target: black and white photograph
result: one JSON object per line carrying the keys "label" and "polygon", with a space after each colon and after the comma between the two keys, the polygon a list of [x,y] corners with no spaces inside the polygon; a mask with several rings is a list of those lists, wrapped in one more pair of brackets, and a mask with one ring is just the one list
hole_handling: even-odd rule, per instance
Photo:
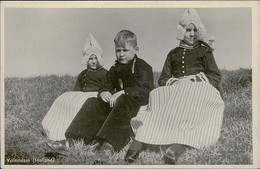
{"label": "black and white photograph", "polygon": [[186,2],[82,2],[1,2],[1,167],[6,168],[14,166],[48,166],[57,165],[74,167],[79,165],[83,168],[131,166],[164,167],[176,168],[182,166],[205,168],[205,166],[223,166],[256,168],[260,167],[258,154],[259,136],[259,78],[259,13],[260,1],[235,3],[222,1],[218,3]]}

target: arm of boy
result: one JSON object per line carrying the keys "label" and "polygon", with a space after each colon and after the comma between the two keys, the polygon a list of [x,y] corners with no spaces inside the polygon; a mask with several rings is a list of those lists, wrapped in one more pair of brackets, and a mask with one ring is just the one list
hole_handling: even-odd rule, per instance
{"label": "arm of boy", "polygon": [[125,92],[126,91],[123,90],[119,91],[115,93],[111,96],[110,101],[109,101],[111,109],[113,106],[114,108],[115,103],[116,105],[117,98],[123,94],[125,94]]}
{"label": "arm of boy", "polygon": [[154,87],[154,83],[152,67],[150,65],[144,64],[142,66],[142,64],[138,66],[137,70],[137,72],[140,74],[136,77],[135,82],[136,80],[136,85],[132,87],[127,87],[124,89],[125,93],[126,94],[134,98],[140,105],[144,105],[148,103],[150,90],[151,91]]}
{"label": "arm of boy", "polygon": [[99,94],[99,95],[101,99],[105,102],[109,102],[111,98],[112,94],[111,93],[107,91],[104,91]]}
{"label": "arm of boy", "polygon": [[167,81],[172,77],[171,70],[171,63],[170,58],[168,55],[167,57],[163,67],[162,72],[159,78],[158,83],[160,86],[165,86]]}
{"label": "arm of boy", "polygon": [[105,77],[103,78],[99,92],[98,96],[105,102],[109,102],[112,96],[111,92],[112,93],[113,93],[114,87],[113,83],[115,78],[115,71],[113,67],[111,67],[111,69],[107,72]]}

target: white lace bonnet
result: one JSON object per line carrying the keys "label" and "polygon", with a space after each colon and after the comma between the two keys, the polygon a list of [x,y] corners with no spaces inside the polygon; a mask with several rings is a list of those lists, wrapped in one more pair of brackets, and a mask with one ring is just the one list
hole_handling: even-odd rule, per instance
{"label": "white lace bonnet", "polygon": [[89,35],[83,47],[82,53],[83,55],[82,64],[85,65],[88,61],[91,55],[93,54],[97,56],[97,59],[101,67],[102,65],[103,67],[102,51],[102,50],[99,44],[95,39],[91,33],[89,33]]}
{"label": "white lace bonnet", "polygon": [[199,40],[203,40],[205,38],[207,31],[200,18],[199,15],[195,9],[191,8],[187,8],[184,12],[183,16],[180,18],[179,23],[177,27],[177,38],[178,40],[182,40],[184,39],[184,35],[186,31],[187,26],[192,23],[193,24],[195,25],[198,30],[199,36]]}

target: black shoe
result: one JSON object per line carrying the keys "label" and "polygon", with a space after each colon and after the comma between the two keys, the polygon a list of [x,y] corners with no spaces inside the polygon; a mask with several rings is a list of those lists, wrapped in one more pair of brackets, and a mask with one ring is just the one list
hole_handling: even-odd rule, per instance
{"label": "black shoe", "polygon": [[101,144],[98,143],[94,144],[95,148],[94,146],[93,152],[96,152],[100,150],[101,146]]}
{"label": "black shoe", "polygon": [[164,154],[164,156],[163,156],[165,164],[175,165],[176,163],[176,158],[174,152],[171,148],[172,147],[169,147]]}
{"label": "black shoe", "polygon": [[138,158],[141,151],[142,150],[128,150],[125,156],[125,160],[126,162],[131,163],[133,162]]}
{"label": "black shoe", "polygon": [[51,149],[56,153],[60,155],[67,156],[68,150],[68,148],[64,145],[58,142],[48,140],[48,141],[45,142],[47,146]]}
{"label": "black shoe", "polygon": [[86,145],[89,145],[94,146],[93,152],[94,151],[95,152],[99,151],[102,145],[101,143],[96,140],[94,140],[88,144]]}
{"label": "black shoe", "polygon": [[100,151],[109,151],[113,152],[115,150],[113,146],[109,143],[107,142],[103,142],[102,146],[100,147]]}

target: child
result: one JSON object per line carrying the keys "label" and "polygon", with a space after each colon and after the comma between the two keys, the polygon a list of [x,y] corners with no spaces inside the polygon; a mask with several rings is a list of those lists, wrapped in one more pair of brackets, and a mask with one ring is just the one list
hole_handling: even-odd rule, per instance
{"label": "child", "polygon": [[103,83],[99,93],[98,98],[91,98],[86,101],[66,132],[66,139],[76,139],[83,138],[86,144],[88,144],[94,140],[98,142],[101,153],[111,152],[114,150],[119,151],[127,144],[132,134],[130,123],[131,118],[135,117],[140,107],[148,103],[149,94],[153,87],[153,74],[152,67],[143,60],[136,56],[139,50],[137,43],[136,35],[132,32],[128,30],[121,30],[116,36],[114,40],[116,56],[117,59],[115,63],[110,69],[107,74],[107,81]]}
{"label": "child", "polygon": [[[76,84],[72,92],[67,92],[58,97],[54,102],[49,111],[43,120],[42,123],[43,128],[49,139],[55,141],[65,141],[65,132],[85,101],[89,98],[93,97],[97,97],[98,92],[101,86],[101,82],[106,78],[106,74],[107,70],[102,67],[103,63],[101,55],[102,55],[102,49],[91,34],[90,34],[84,45],[83,50],[83,64],[86,65],[86,69],[81,72],[77,78]],[[55,142],[52,143],[55,144]]]}
{"label": "child", "polygon": [[202,41],[205,35],[206,30],[197,13],[194,9],[187,9],[181,19],[177,28],[178,32],[177,40],[180,40],[180,46],[170,51],[165,61],[161,75],[158,82],[161,87],[154,90],[150,93],[149,110],[140,113],[130,122],[136,135],[135,140],[128,150],[125,159],[129,162],[133,162],[138,156],[143,147],[143,143],[155,145],[166,145],[169,147],[164,154],[165,164],[175,164],[178,157],[189,147],[199,148],[208,147],[214,144],[219,138],[224,108],[224,104],[219,92],[217,89],[221,80],[221,75],[213,57],[212,50],[206,43]]}

